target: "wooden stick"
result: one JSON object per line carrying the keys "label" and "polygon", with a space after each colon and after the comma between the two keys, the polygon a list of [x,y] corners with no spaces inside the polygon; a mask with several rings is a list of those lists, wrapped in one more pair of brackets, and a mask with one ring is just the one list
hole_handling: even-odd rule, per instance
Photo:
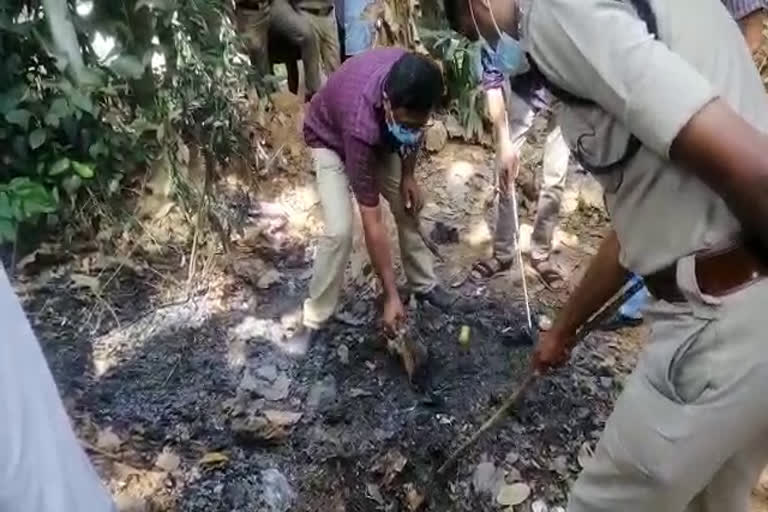
{"label": "wooden stick", "polygon": [[[487,431],[497,424],[513,407],[517,406],[538,377],[536,373],[530,373],[526,377],[520,387],[510,395],[489,419],[464,443],[455,450],[437,471],[437,476],[441,476],[457,461],[459,457]],[[613,315],[623,304],[643,287],[644,283],[639,280],[631,285],[622,293],[610,302],[581,327],[575,337],[575,345],[579,342]]]}
{"label": "wooden stick", "polygon": [[418,218],[416,220],[416,228],[419,235],[422,240],[427,247],[433,255],[441,261],[445,261],[444,260],[438,249],[436,244],[428,237],[423,228]]}

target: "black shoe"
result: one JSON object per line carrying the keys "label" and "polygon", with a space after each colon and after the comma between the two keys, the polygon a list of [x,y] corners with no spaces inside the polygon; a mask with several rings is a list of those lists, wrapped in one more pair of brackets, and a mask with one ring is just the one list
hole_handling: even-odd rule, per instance
{"label": "black shoe", "polygon": [[426,302],[439,309],[445,312],[452,311],[468,312],[473,310],[473,303],[461,295],[452,292],[439,285],[437,285],[428,291],[423,293],[415,293],[415,298],[420,302]]}
{"label": "black shoe", "polygon": [[605,322],[600,328],[600,330],[607,331],[615,331],[620,329],[637,327],[643,323],[643,318],[637,318],[629,317],[618,312],[615,316]]}
{"label": "black shoe", "polygon": [[289,355],[300,358],[305,356],[308,352],[312,344],[318,336],[319,330],[309,328],[301,325],[296,331],[281,344],[281,348]]}

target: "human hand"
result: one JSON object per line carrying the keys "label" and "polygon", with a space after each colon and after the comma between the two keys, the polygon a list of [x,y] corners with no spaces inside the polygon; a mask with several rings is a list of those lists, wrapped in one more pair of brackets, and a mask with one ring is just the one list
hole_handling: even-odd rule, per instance
{"label": "human hand", "polygon": [[500,164],[499,188],[502,193],[507,194],[511,183],[513,183],[517,176],[519,171],[519,153],[514,147],[511,142],[506,142],[501,145],[499,154]]}
{"label": "human hand", "polygon": [[534,351],[532,361],[532,367],[535,373],[546,373],[549,371],[560,367],[567,363],[570,358],[571,350],[571,336],[564,335],[560,331],[553,329],[554,330],[540,332],[538,338]]}
{"label": "human hand", "polygon": [[382,316],[382,322],[384,327],[388,334],[395,334],[399,329],[405,320],[406,314],[401,300],[397,293],[385,299]]}
{"label": "human hand", "polygon": [[401,180],[400,190],[403,203],[406,210],[412,214],[417,214],[422,210],[424,203],[420,188],[413,176],[404,176]]}

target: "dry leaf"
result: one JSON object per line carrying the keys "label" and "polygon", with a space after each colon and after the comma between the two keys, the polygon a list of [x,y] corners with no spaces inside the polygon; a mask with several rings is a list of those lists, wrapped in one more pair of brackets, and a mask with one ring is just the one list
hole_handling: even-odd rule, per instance
{"label": "dry leaf", "polygon": [[385,503],[380,491],[379,487],[374,484],[370,483],[366,485],[366,497],[374,501],[380,505],[384,505]]}
{"label": "dry leaf", "polygon": [[527,484],[523,483],[516,483],[514,484],[502,486],[496,498],[498,503],[505,506],[514,506],[522,503],[530,496],[531,490]]}
{"label": "dry leaf", "polygon": [[581,468],[584,468],[589,461],[591,460],[594,455],[594,452],[589,443],[585,442],[580,447],[577,459],[579,464]]}
{"label": "dry leaf", "polygon": [[113,432],[111,427],[109,427],[99,432],[97,439],[96,446],[101,449],[106,451],[113,452],[117,450],[121,446],[122,442],[120,438]]}
{"label": "dry leaf", "polygon": [[337,350],[337,354],[341,363],[345,365],[349,364],[349,348],[345,345],[343,344],[339,346]]}
{"label": "dry leaf", "polygon": [[303,413],[275,410],[265,410],[263,413],[269,422],[277,426],[284,427],[289,427],[295,425],[301,418]]}
{"label": "dry leaf", "polygon": [[383,474],[382,484],[385,486],[389,486],[400,473],[402,472],[406,465],[408,460],[400,451],[395,449],[388,452],[375,464],[371,470],[374,473],[379,474]]}
{"label": "dry leaf", "polygon": [[353,398],[363,397],[368,396],[372,396],[372,393],[369,392],[359,388],[352,388],[350,391],[350,396]]}
{"label": "dry leaf", "polygon": [[272,268],[265,271],[259,278],[257,282],[257,287],[261,289],[266,289],[276,282],[280,280],[281,275],[276,269]]}
{"label": "dry leaf", "polygon": [[174,453],[169,449],[166,448],[158,457],[155,463],[155,466],[163,470],[168,472],[172,472],[179,468],[181,461],[180,457]]}
{"label": "dry leaf", "polygon": [[100,283],[98,278],[82,274],[74,273],[70,275],[72,281],[77,287],[90,288],[94,294],[98,294],[100,290]]}
{"label": "dry leaf", "polygon": [[407,483],[404,487],[406,502],[409,512],[416,512],[424,503],[425,499],[424,495],[417,491],[416,487],[411,483]]}
{"label": "dry leaf", "polygon": [[203,466],[210,466],[221,465],[229,461],[229,456],[222,452],[208,452],[200,459],[199,464]]}

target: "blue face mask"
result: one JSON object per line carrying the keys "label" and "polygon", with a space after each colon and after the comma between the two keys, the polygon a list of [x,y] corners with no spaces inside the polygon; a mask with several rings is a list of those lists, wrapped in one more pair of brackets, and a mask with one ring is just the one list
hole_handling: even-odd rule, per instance
{"label": "blue face mask", "polygon": [[[494,49],[481,35],[480,37],[491,60],[491,64],[503,74],[510,77],[518,76],[529,71],[530,67],[525,51],[519,41],[501,30],[497,24],[490,5],[488,5],[489,12],[496,31],[499,37]],[[469,4],[473,22],[475,26],[476,31],[480,34],[474,15],[472,8],[472,1],[470,0]]]}
{"label": "blue face mask", "polygon": [[416,130],[408,128],[397,122],[391,119],[387,119],[387,126],[388,130],[397,143],[403,146],[415,146],[419,142],[421,135],[421,130]]}

